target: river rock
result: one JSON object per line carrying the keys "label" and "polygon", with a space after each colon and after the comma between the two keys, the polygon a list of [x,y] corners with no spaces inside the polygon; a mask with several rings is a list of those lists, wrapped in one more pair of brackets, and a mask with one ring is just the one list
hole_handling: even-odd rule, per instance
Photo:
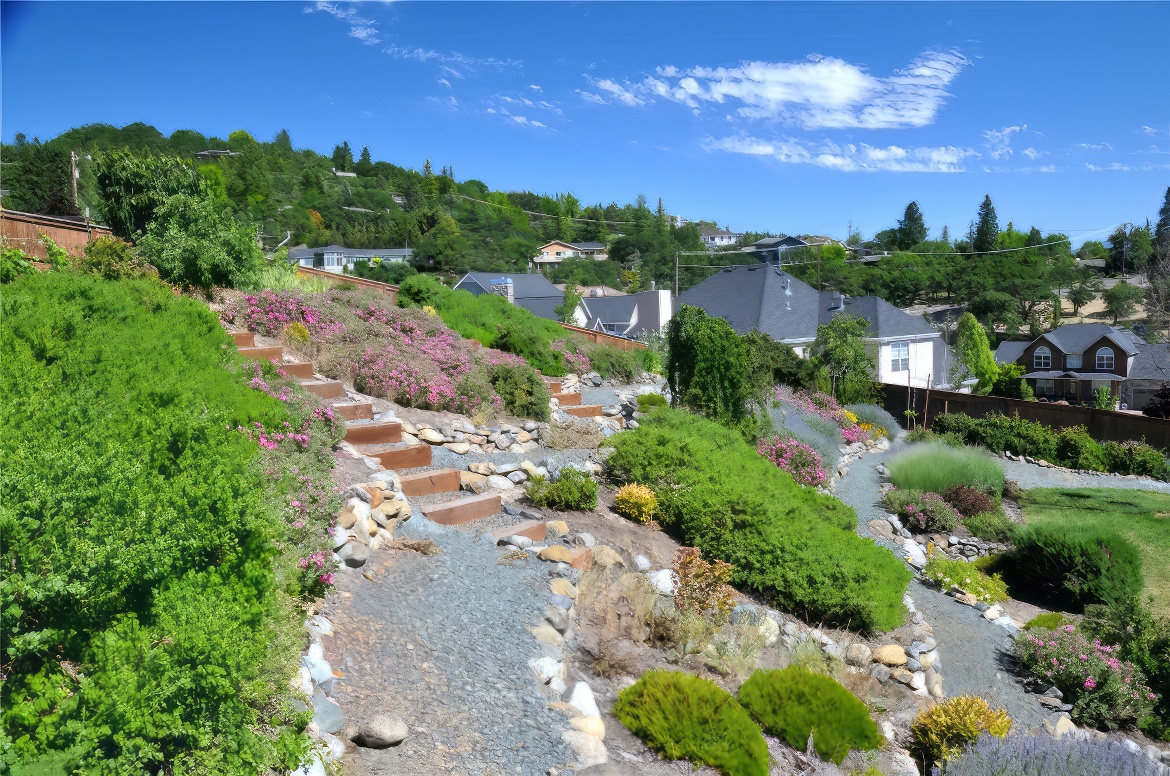
{"label": "river rock", "polygon": [[857,667],[864,667],[870,663],[872,659],[872,652],[866,644],[859,642],[855,642],[846,649],[845,658],[845,662],[849,665]]}
{"label": "river rock", "polygon": [[339,558],[350,568],[358,568],[364,565],[368,561],[370,551],[368,546],[358,541],[348,541],[337,553]]}
{"label": "river rock", "polygon": [[677,579],[673,571],[669,569],[663,569],[649,574],[647,578],[654,590],[660,595],[673,596],[677,587]]}
{"label": "river rock", "polygon": [[392,715],[380,714],[359,726],[357,732],[351,737],[352,741],[362,747],[380,749],[396,745],[402,742],[408,735],[408,728],[401,718]]}
{"label": "river rock", "polygon": [[327,697],[321,689],[317,688],[314,692],[311,699],[314,712],[313,717],[313,722],[319,730],[329,733],[337,733],[346,725],[346,717],[339,705],[331,699]]}
{"label": "river rock", "polygon": [[594,564],[603,569],[607,569],[613,566],[625,566],[624,562],[620,555],[611,547],[604,545],[596,545],[591,550],[593,556]]}
{"label": "river rock", "polygon": [[421,429],[417,435],[419,439],[433,445],[443,444],[444,440],[443,435],[434,429],[428,428],[426,429]]}
{"label": "river rock", "polygon": [[577,595],[577,589],[569,580],[559,577],[554,579],[549,583],[552,594],[566,596],[571,599],[576,599]]}
{"label": "river rock", "polygon": [[444,447],[454,453],[462,455],[467,454],[470,450],[471,445],[466,442],[453,442],[451,443],[444,444]]}
{"label": "river rock", "polygon": [[[554,520],[546,523],[546,531],[548,536],[552,538],[560,538],[568,534],[569,528],[566,522],[561,520]],[[541,519],[538,517],[535,519]]]}
{"label": "river rock", "polygon": [[487,484],[489,488],[500,490],[509,490],[515,487],[514,483],[505,477],[498,475],[492,475],[487,478]]}
{"label": "river rock", "polygon": [[588,684],[583,681],[578,681],[574,686],[567,701],[572,706],[582,713],[585,717],[595,717],[600,718],[600,711],[596,703],[593,692]]}
{"label": "river rock", "polygon": [[573,556],[569,549],[560,545],[555,545],[541,549],[537,556],[542,560],[550,562],[556,562],[571,563]]}
{"label": "river rock", "polygon": [[476,462],[468,464],[468,470],[472,472],[486,476],[491,475],[496,473],[496,467],[490,462]]}
{"label": "river rock", "polygon": [[871,653],[874,661],[889,666],[901,666],[906,664],[907,658],[905,651],[901,646],[894,644],[880,646]]}
{"label": "river rock", "polygon": [[[576,730],[562,732],[561,737],[570,747],[577,763],[581,768],[603,765],[609,762],[607,750],[601,740],[589,734]],[[576,773],[583,773],[579,769]]]}
{"label": "river rock", "polygon": [[573,729],[584,733],[600,740],[603,740],[605,735],[605,726],[603,722],[600,718],[582,716],[571,718],[570,723]]}

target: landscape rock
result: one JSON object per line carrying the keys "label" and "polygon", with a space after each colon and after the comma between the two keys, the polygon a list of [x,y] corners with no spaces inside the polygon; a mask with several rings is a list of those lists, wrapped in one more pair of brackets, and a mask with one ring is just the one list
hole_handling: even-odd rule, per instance
{"label": "landscape rock", "polygon": [[417,435],[419,439],[433,445],[438,445],[444,443],[443,435],[434,429],[428,428],[426,429],[421,429]]}
{"label": "landscape rock", "polygon": [[314,712],[312,720],[319,730],[328,733],[337,733],[346,725],[346,716],[338,704],[326,696],[322,689],[318,688],[314,692],[311,699]]}
{"label": "landscape rock", "polygon": [[463,455],[469,453],[471,446],[468,442],[453,442],[444,444],[445,448],[457,454]]}
{"label": "landscape rock", "polygon": [[636,555],[633,559],[634,565],[637,570],[641,572],[649,571],[651,564],[648,558],[642,555]]}
{"label": "landscape rock", "polygon": [[558,647],[562,645],[564,640],[562,635],[550,625],[546,623],[543,623],[530,629],[533,635],[540,643]]}
{"label": "landscape rock", "polygon": [[888,521],[879,519],[869,520],[867,524],[870,531],[875,537],[889,539],[893,534],[893,530]]}
{"label": "landscape rock", "polygon": [[582,571],[587,571],[592,568],[594,561],[593,556],[589,549],[583,548],[576,548],[570,551],[571,559],[568,564],[573,568]]}
{"label": "landscape rock", "polygon": [[487,477],[487,484],[489,488],[500,490],[509,490],[515,487],[514,483],[505,477],[497,475],[492,475]]}
{"label": "landscape rock", "polygon": [[576,599],[577,595],[577,589],[569,580],[562,578],[555,578],[550,583],[550,590],[556,595],[566,596],[571,599]]}
{"label": "landscape rock", "polygon": [[624,562],[620,555],[611,547],[604,545],[598,545],[591,548],[594,564],[603,569],[607,569],[613,566],[625,566]]}
{"label": "landscape rock", "polygon": [[874,660],[882,664],[889,666],[901,666],[906,664],[907,660],[907,656],[905,650],[899,645],[892,644],[881,646],[874,650],[872,654]]}
{"label": "landscape rock", "polygon": [[585,733],[598,739],[603,741],[605,734],[605,724],[600,718],[583,716],[571,718],[570,723],[573,729]]}
{"label": "landscape rock", "polygon": [[869,670],[870,676],[877,680],[879,683],[884,684],[891,678],[891,672],[890,668],[880,663],[873,663]]}
{"label": "landscape rock", "polygon": [[536,658],[529,661],[529,665],[539,679],[542,684],[547,684],[555,678],[564,679],[566,669],[563,661],[559,661],[554,658],[545,656],[547,657]]}
{"label": "landscape rock", "polygon": [[485,476],[491,475],[496,473],[496,467],[490,462],[476,462],[468,464],[468,471]]}
{"label": "landscape rock", "polygon": [[549,537],[558,539],[567,535],[570,530],[566,522],[561,520],[546,522],[546,530]]}
{"label": "landscape rock", "polygon": [[845,656],[845,662],[849,665],[857,667],[865,667],[872,661],[872,652],[868,646],[861,642],[855,642],[846,649]]}
{"label": "landscape rock", "polygon": [[780,636],[780,627],[778,623],[769,616],[765,615],[760,619],[759,628],[760,635],[764,638],[764,647],[770,647],[776,644]]}
{"label": "landscape rock", "polygon": [[461,489],[470,491],[476,493],[481,493],[488,488],[487,482],[489,476],[469,471],[459,471]]}
{"label": "landscape rock", "polygon": [[368,546],[360,542],[354,541],[348,541],[337,553],[339,558],[350,568],[358,568],[364,565],[368,560],[370,551]]}
{"label": "landscape rock", "polygon": [[574,686],[567,702],[587,717],[593,717],[600,718],[600,711],[596,703],[591,687],[585,681],[578,681]]}
{"label": "landscape rock", "polygon": [[539,551],[538,556],[541,560],[552,562],[558,562],[571,563],[573,559],[573,555],[568,548],[559,545],[555,545],[543,549]]}
{"label": "landscape rock", "polygon": [[584,547],[588,547],[590,548],[596,545],[596,539],[591,534],[584,532],[575,534],[574,539],[574,544]]}
{"label": "landscape rock", "polygon": [[393,715],[379,714],[360,726],[355,734],[350,739],[361,747],[381,749],[396,745],[402,742],[408,735],[408,728],[401,718]]}
{"label": "landscape rock", "polygon": [[604,745],[598,738],[576,730],[562,732],[561,738],[570,746],[578,765],[584,768],[599,765],[603,765],[609,762],[608,754]]}
{"label": "landscape rock", "polygon": [[677,578],[672,570],[668,569],[663,569],[647,575],[647,578],[654,590],[661,595],[673,596],[677,587]]}

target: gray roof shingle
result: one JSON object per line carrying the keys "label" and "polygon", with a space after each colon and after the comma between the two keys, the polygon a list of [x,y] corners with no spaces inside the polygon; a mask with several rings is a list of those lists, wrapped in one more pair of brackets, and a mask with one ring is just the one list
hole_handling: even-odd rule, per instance
{"label": "gray roof shingle", "polygon": [[637,297],[630,295],[625,296],[603,297],[588,297],[582,299],[591,321],[598,319],[605,324],[624,323],[628,324],[634,314],[637,303]]}
{"label": "gray roof shingle", "polygon": [[1170,344],[1163,344],[1151,345],[1147,344],[1142,347],[1134,358],[1128,374],[1128,380],[1149,380],[1161,382],[1170,380]]}
{"label": "gray roof shingle", "polygon": [[1030,341],[1004,341],[1000,343],[995,352],[995,359],[997,364],[1013,363],[1022,355],[1024,351],[1031,343]]}
{"label": "gray roof shingle", "polygon": [[469,280],[476,283],[486,292],[490,292],[491,280],[504,277],[512,279],[514,299],[518,300],[522,298],[543,298],[556,299],[558,306],[563,299],[563,292],[557,289],[544,275],[536,274],[498,273],[484,272],[469,272],[456,284],[456,288],[462,287]]}
{"label": "gray roof shingle", "polygon": [[1043,335],[1064,353],[1080,353],[1104,336],[1107,336],[1132,355],[1139,351],[1134,340],[1136,335],[1103,323],[1080,323],[1063,325]]}

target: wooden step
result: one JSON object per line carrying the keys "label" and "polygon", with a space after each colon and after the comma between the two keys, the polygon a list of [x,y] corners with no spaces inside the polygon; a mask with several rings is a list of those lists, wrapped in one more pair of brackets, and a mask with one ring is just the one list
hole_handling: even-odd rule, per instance
{"label": "wooden step", "polygon": [[401,442],[401,422],[396,420],[379,422],[347,424],[346,430],[345,441],[355,445],[370,444],[393,444]]}
{"label": "wooden step", "polygon": [[524,536],[536,542],[544,542],[547,537],[547,527],[544,521],[529,520],[493,530],[491,534],[496,542],[514,535]]}
{"label": "wooden step", "polygon": [[333,398],[343,398],[347,395],[342,382],[334,380],[317,380],[302,380],[301,385],[307,390],[322,398],[328,399]]}
{"label": "wooden step", "polygon": [[564,413],[578,417],[589,418],[599,416],[603,416],[603,408],[599,405],[584,405],[580,406],[570,406],[561,408]]}
{"label": "wooden step", "polygon": [[439,504],[423,507],[420,511],[427,519],[442,525],[457,525],[484,518],[500,513],[502,506],[500,494],[484,494],[475,496],[468,496]]}
{"label": "wooden step", "polygon": [[557,380],[549,380],[545,382],[550,393],[555,394],[562,392],[562,382]]}
{"label": "wooden step", "polygon": [[314,378],[313,363],[285,363],[280,365],[280,368],[290,376],[302,379],[310,379]]}
{"label": "wooden step", "polygon": [[428,466],[432,464],[432,451],[430,445],[424,444],[419,444],[376,453],[364,453],[368,456],[379,460],[382,466],[390,470],[403,470]]}
{"label": "wooden step", "polygon": [[366,402],[339,402],[331,405],[336,414],[346,421],[366,419],[373,419],[373,404]]}
{"label": "wooden step", "polygon": [[578,392],[574,392],[570,393],[554,393],[551,397],[558,400],[559,406],[563,407],[576,405],[580,405],[582,400],[582,395]]}
{"label": "wooden step", "polygon": [[258,361],[270,361],[274,360],[280,362],[283,358],[283,347],[279,346],[273,346],[271,347],[239,347],[238,352],[248,358]]}
{"label": "wooden step", "polygon": [[230,334],[237,348],[255,347],[255,335],[251,332],[235,332]]}
{"label": "wooden step", "polygon": [[460,491],[460,476],[457,470],[448,468],[403,475],[400,478],[401,491],[408,497],[424,496],[442,493],[451,493]]}

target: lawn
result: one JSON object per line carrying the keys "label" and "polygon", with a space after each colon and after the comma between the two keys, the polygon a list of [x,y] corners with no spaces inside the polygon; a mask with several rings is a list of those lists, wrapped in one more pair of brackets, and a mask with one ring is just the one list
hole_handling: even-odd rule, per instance
{"label": "lawn", "polygon": [[1170,564],[1166,560],[1170,553],[1170,496],[1149,491],[1110,489],[1045,489],[1029,489],[1018,499],[1028,524],[1084,525],[1114,530],[1134,543],[1141,553],[1146,595],[1153,596],[1155,613],[1170,617]]}

